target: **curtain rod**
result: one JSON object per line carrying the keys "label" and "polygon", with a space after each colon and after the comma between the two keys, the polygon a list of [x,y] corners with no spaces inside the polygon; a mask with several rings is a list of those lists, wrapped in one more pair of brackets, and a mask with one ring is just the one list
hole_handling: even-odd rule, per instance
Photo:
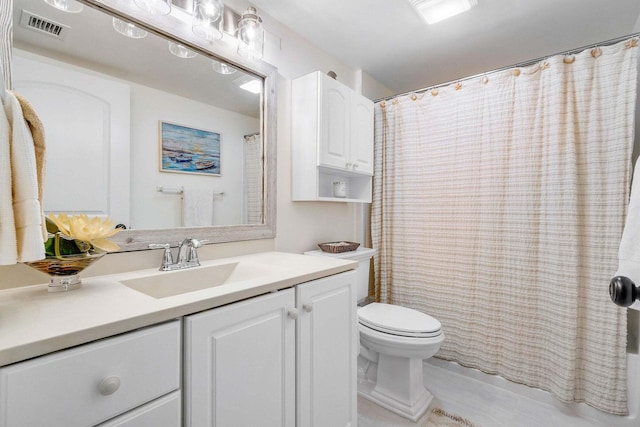
{"label": "curtain rod", "polygon": [[429,90],[446,86],[454,83],[466,81],[472,79],[489,74],[506,70],[513,68],[529,66],[554,56],[574,54],[594,47],[611,45],[627,39],[640,36],[640,32],[636,32],[628,35],[619,37],[601,42],[592,44],[585,46],[564,51],[553,54],[507,66],[461,78],[452,80],[427,87],[398,94],[378,99],[374,101],[375,103],[390,100],[399,97],[411,94],[418,94]]}

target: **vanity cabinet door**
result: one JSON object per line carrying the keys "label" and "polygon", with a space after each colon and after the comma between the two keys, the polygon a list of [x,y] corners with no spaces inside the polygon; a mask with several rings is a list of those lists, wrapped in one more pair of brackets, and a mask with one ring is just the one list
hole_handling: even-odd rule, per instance
{"label": "vanity cabinet door", "polygon": [[180,321],[175,321],[120,335],[0,368],[0,427],[84,427],[98,424],[180,388],[180,360],[181,348]]}
{"label": "vanity cabinet door", "polygon": [[356,309],[355,278],[356,274],[354,270],[296,286],[296,296],[299,313],[297,335],[297,427],[321,426],[344,427],[357,425],[357,367],[358,343]]}
{"label": "vanity cabinet door", "polygon": [[184,369],[185,425],[196,427],[208,426],[215,427],[244,426],[277,427],[295,427],[295,320],[297,314],[293,289],[287,289],[185,317],[185,348]]}

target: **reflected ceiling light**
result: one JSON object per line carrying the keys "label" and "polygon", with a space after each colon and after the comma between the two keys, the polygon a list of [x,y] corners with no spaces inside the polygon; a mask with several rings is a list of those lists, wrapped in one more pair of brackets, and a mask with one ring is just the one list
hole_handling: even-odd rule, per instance
{"label": "reflected ceiling light", "polygon": [[262,91],[262,83],[260,80],[247,75],[243,75],[243,76],[236,78],[233,82],[237,85],[242,89],[250,92],[256,94],[260,94]]}
{"label": "reflected ceiling light", "polygon": [[212,60],[212,66],[213,70],[221,74],[225,75],[229,75],[235,73],[237,70],[229,65],[225,63],[216,60]]}
{"label": "reflected ceiling light", "polygon": [[433,24],[466,11],[477,5],[477,0],[409,0],[412,6],[418,11],[428,24]]}
{"label": "reflected ceiling light", "polygon": [[82,4],[74,0],[43,0],[48,4],[59,10],[70,13],[77,13],[81,12],[84,8]]}
{"label": "reflected ceiling light", "polygon": [[190,49],[180,44],[169,41],[168,46],[169,51],[174,55],[180,58],[191,58],[196,57],[197,53]]}
{"label": "reflected ceiling light", "polygon": [[192,26],[192,30],[195,35],[210,42],[221,39],[223,35],[222,32],[224,4],[222,0],[194,0],[193,5]]}
{"label": "reflected ceiling light", "polygon": [[249,59],[260,59],[263,57],[264,31],[261,18],[257,14],[255,7],[249,7],[242,15],[238,25],[238,30],[237,34],[238,46],[237,51],[239,55]]}
{"label": "reflected ceiling light", "polygon": [[127,37],[137,39],[143,38],[148,35],[147,31],[143,30],[128,22],[119,19],[114,17],[112,22],[115,30],[119,33]]}
{"label": "reflected ceiling light", "polygon": [[171,4],[172,0],[134,0],[134,2],[139,8],[152,15],[159,16],[166,15],[171,12]]}

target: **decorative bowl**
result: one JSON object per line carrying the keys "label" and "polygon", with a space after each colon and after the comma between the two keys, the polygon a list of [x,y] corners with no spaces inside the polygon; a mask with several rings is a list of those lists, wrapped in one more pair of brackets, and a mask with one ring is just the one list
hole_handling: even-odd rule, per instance
{"label": "decorative bowl", "polygon": [[82,283],[78,274],[86,268],[104,256],[108,252],[100,251],[89,251],[91,252],[77,254],[54,256],[47,255],[45,259],[24,263],[27,265],[50,276],[50,280],[48,288],[48,292],[62,292],[80,288]]}

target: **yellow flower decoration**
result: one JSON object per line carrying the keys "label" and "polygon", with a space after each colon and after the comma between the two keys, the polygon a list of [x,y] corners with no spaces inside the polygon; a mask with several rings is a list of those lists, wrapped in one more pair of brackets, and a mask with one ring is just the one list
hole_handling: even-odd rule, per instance
{"label": "yellow flower decoration", "polygon": [[61,233],[70,238],[81,241],[87,242],[97,248],[109,252],[120,250],[119,245],[107,239],[122,230],[114,228],[114,223],[108,218],[95,217],[91,219],[85,214],[69,216],[65,214],[56,215],[51,213],[47,216],[55,223]]}

